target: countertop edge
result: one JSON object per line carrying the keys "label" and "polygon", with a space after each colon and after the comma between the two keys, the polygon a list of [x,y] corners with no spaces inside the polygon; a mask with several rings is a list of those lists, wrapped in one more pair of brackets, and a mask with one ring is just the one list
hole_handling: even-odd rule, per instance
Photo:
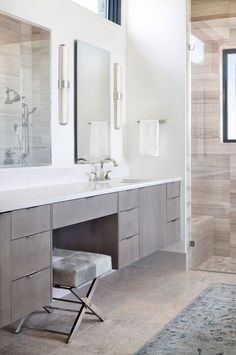
{"label": "countertop edge", "polygon": [[[42,197],[38,196],[27,198],[23,200],[14,200],[15,195],[17,195],[17,191],[20,191],[20,194],[33,195],[33,192],[42,191],[44,187],[45,190],[50,188],[50,186],[38,187],[32,188],[28,188],[21,190],[13,190],[2,192],[0,192],[0,203],[4,205],[4,200],[1,195],[5,194],[5,200],[7,200],[6,196],[13,198],[14,202],[12,201],[5,201],[5,206],[1,206],[0,207],[0,213],[5,213],[21,209],[34,207],[68,201],[83,198],[101,195],[123,191],[125,191],[152,186],[175,182],[182,182],[182,177],[175,177],[177,178],[172,178],[157,180],[150,180],[138,182],[130,183],[122,183],[122,186],[106,187],[105,184],[103,189],[93,190],[80,192],[70,193],[67,195],[58,192],[58,196],[54,196]],[[78,182],[77,184],[69,184],[57,185],[56,188],[60,189],[60,186],[73,185],[77,185],[81,183]]]}

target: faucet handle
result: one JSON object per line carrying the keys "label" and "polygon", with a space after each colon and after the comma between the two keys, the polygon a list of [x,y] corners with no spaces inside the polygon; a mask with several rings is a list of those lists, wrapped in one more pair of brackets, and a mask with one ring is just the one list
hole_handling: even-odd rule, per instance
{"label": "faucet handle", "polygon": [[90,181],[96,181],[98,179],[97,174],[97,173],[92,171],[90,174]]}
{"label": "faucet handle", "polygon": [[110,170],[108,170],[105,175],[105,177],[104,175],[105,180],[110,180],[111,179],[109,175],[110,172],[113,172]]}

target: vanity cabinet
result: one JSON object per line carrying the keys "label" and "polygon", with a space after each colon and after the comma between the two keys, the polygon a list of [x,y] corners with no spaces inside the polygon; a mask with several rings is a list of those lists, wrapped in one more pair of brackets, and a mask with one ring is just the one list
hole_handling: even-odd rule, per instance
{"label": "vanity cabinet", "polygon": [[50,228],[50,208],[49,204],[44,206],[41,206],[23,209],[18,210],[11,212],[11,227],[12,231],[11,235],[11,239],[17,239],[23,237],[32,235],[49,230]]}
{"label": "vanity cabinet", "polygon": [[166,235],[166,184],[141,188],[139,194],[139,207],[140,229],[140,259],[160,249],[165,245]]}
{"label": "vanity cabinet", "polygon": [[131,190],[119,192],[118,197],[118,208],[119,212],[118,217],[118,234],[119,238],[118,251],[118,269],[122,268],[140,259],[140,251],[139,228],[139,191],[140,190],[136,189]]}
{"label": "vanity cabinet", "polygon": [[94,196],[73,200],[57,203],[53,204],[53,229],[68,226],[79,223],[103,217],[104,216],[113,214],[117,213],[117,193],[113,193],[111,194],[107,194]]}
{"label": "vanity cabinet", "polygon": [[2,327],[10,323],[11,323],[11,258],[10,235],[10,231],[11,227],[10,222],[10,213],[0,214],[0,327]]}
{"label": "vanity cabinet", "polygon": [[136,261],[155,252],[163,247],[180,239],[180,182],[169,183],[92,196],[40,206],[16,210],[0,214],[0,328],[50,303],[52,295],[52,270],[51,263],[52,245],[59,248],[86,251],[111,255],[113,268],[120,269],[131,264]]}
{"label": "vanity cabinet", "polygon": [[175,182],[167,184],[167,199],[166,214],[167,218],[166,235],[166,245],[167,245],[171,244],[180,240],[180,227],[181,229],[180,220],[180,183],[178,182]]}
{"label": "vanity cabinet", "polygon": [[12,296],[12,322],[31,313],[36,310],[41,308],[46,305],[50,304],[51,300],[51,272],[50,268],[45,269],[19,279],[12,282],[11,288]]}
{"label": "vanity cabinet", "polygon": [[50,205],[23,209],[4,214],[0,214],[0,325],[1,327],[17,320],[18,319],[51,302],[52,285],[51,268],[51,220]]}
{"label": "vanity cabinet", "polygon": [[12,266],[11,271],[11,276],[12,280],[15,280],[25,276],[33,274],[39,271],[50,267],[51,263],[51,238],[50,231],[45,232],[25,237],[11,241],[11,262]]}

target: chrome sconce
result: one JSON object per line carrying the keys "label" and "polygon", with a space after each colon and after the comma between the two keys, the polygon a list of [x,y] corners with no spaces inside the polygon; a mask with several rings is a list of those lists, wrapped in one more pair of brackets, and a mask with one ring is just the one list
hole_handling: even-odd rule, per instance
{"label": "chrome sconce", "polygon": [[121,128],[122,114],[122,97],[123,99],[122,90],[122,77],[121,66],[119,63],[115,63],[114,66],[114,127],[115,129],[119,129]]}
{"label": "chrome sconce", "polygon": [[59,78],[58,82],[59,96],[59,124],[64,125],[68,124],[69,118],[69,90],[70,86],[69,75],[69,64],[68,59],[69,59],[67,46],[65,44],[61,44],[60,46],[59,44]]}

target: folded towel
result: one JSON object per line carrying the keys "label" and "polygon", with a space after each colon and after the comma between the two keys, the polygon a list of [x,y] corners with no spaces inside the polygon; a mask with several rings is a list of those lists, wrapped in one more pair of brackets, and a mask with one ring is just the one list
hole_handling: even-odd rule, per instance
{"label": "folded towel", "polygon": [[159,120],[141,120],[140,123],[140,155],[145,156],[159,156]]}
{"label": "folded towel", "polygon": [[109,155],[109,136],[110,138],[109,131],[109,122],[107,121],[94,121],[96,122],[91,122],[90,139],[90,155],[93,156]]}

